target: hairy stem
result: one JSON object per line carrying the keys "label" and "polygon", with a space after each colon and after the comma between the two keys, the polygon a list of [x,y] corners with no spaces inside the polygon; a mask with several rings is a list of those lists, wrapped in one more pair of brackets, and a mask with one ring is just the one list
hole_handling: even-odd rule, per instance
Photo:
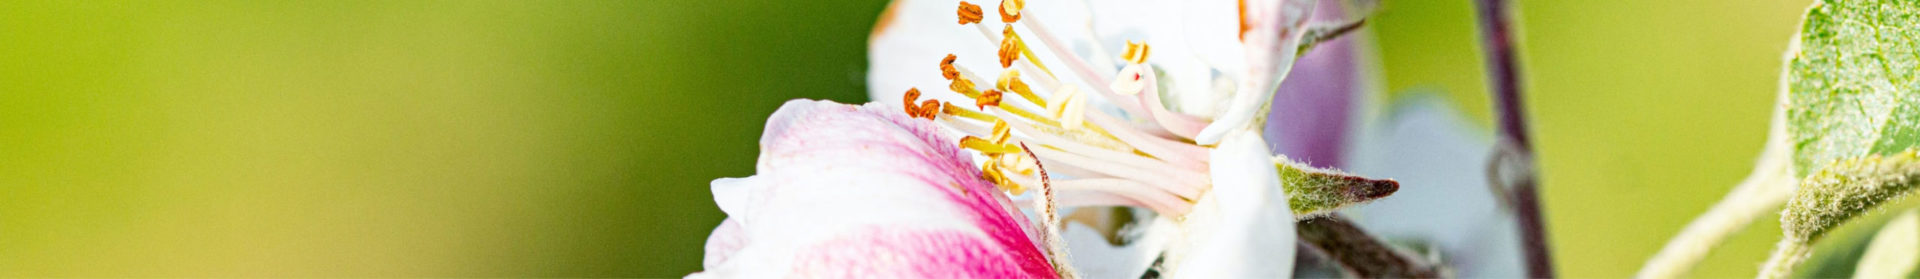
{"label": "hairy stem", "polygon": [[1440,278],[1442,273],[1439,267],[1387,245],[1381,242],[1339,215],[1326,215],[1328,216],[1300,221],[1296,227],[1299,239],[1329,260],[1337,264],[1352,277],[1359,278]]}
{"label": "hairy stem", "polygon": [[1554,271],[1537,194],[1533,158],[1521,96],[1521,81],[1518,75],[1519,67],[1514,55],[1515,49],[1509,18],[1512,12],[1506,0],[1476,0],[1478,26],[1482,39],[1481,46],[1487,60],[1489,76],[1499,118],[1499,124],[1502,140],[1514,149],[1503,153],[1512,154],[1518,167],[1505,175],[1516,178],[1506,182],[1512,183],[1510,192],[1522,239],[1528,278],[1553,278]]}
{"label": "hairy stem", "polygon": [[1787,278],[1792,274],[1793,270],[1798,264],[1809,256],[1812,250],[1811,245],[1805,241],[1798,240],[1791,238],[1787,238],[1782,240],[1767,261],[1761,272],[1756,278]]}

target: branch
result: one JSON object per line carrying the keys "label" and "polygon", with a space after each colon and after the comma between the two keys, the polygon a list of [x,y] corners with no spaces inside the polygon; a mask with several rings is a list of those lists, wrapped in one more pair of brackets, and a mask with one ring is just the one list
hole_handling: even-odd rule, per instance
{"label": "branch", "polygon": [[1352,277],[1363,278],[1440,278],[1442,273],[1439,267],[1380,242],[1338,214],[1300,221],[1297,225],[1298,236],[1301,241],[1338,265]]}
{"label": "branch", "polygon": [[1511,169],[1503,168],[1501,176],[1513,179],[1499,179],[1512,184],[1509,199],[1513,202],[1523,243],[1529,278],[1552,278],[1554,273],[1537,194],[1535,168],[1521,96],[1521,82],[1518,76],[1519,66],[1514,56],[1515,48],[1509,24],[1510,9],[1507,2],[1502,0],[1475,0],[1478,14],[1478,25],[1482,39],[1482,46],[1487,62],[1487,68],[1498,117],[1501,140],[1509,150],[1495,153],[1511,157],[1502,159],[1512,165]]}

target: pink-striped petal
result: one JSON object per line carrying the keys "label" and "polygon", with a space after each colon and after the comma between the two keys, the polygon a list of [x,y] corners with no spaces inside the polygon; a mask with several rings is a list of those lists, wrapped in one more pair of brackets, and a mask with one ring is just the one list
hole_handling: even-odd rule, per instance
{"label": "pink-striped petal", "polygon": [[1036,230],[1001,191],[984,179],[955,141],[928,120],[910,118],[899,109],[878,105],[853,106],[823,101],[796,100],[786,103],[772,116],[763,135],[757,173],[749,178],[716,180],[713,185],[716,202],[730,216],[709,239],[705,271],[688,277],[878,277],[901,278],[948,277],[1056,277],[1048,256],[1038,244]]}

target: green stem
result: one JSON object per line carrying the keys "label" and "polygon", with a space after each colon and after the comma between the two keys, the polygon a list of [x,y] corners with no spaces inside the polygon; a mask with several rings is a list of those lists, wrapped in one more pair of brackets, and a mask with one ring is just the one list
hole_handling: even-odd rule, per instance
{"label": "green stem", "polygon": [[1772,254],[1761,272],[1756,278],[1787,278],[1792,274],[1793,270],[1811,254],[1812,248],[1808,241],[1801,240],[1790,238],[1782,240]]}

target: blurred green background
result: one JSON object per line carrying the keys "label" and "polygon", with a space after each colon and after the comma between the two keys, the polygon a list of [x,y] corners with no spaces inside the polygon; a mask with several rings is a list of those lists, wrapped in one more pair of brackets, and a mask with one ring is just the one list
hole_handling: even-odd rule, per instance
{"label": "blurred green background", "polygon": [[[751,175],[762,121],[782,102],[795,97],[864,102],[865,37],[885,1],[147,1],[94,2],[19,0],[0,2],[0,276],[485,276],[678,276],[699,269],[704,238],[723,216],[712,204],[706,183],[713,178]],[[1573,277],[1624,277],[1746,174],[1763,141],[1783,52],[1807,0],[1625,1],[1525,1],[1519,3],[1522,59],[1543,172],[1544,201],[1560,274]],[[1469,1],[1388,1],[1371,22],[1390,92],[1441,92],[1482,124],[1491,123]],[[1703,277],[1750,277],[1779,235],[1777,221],[1763,220],[1737,236],[1692,275]]]}

